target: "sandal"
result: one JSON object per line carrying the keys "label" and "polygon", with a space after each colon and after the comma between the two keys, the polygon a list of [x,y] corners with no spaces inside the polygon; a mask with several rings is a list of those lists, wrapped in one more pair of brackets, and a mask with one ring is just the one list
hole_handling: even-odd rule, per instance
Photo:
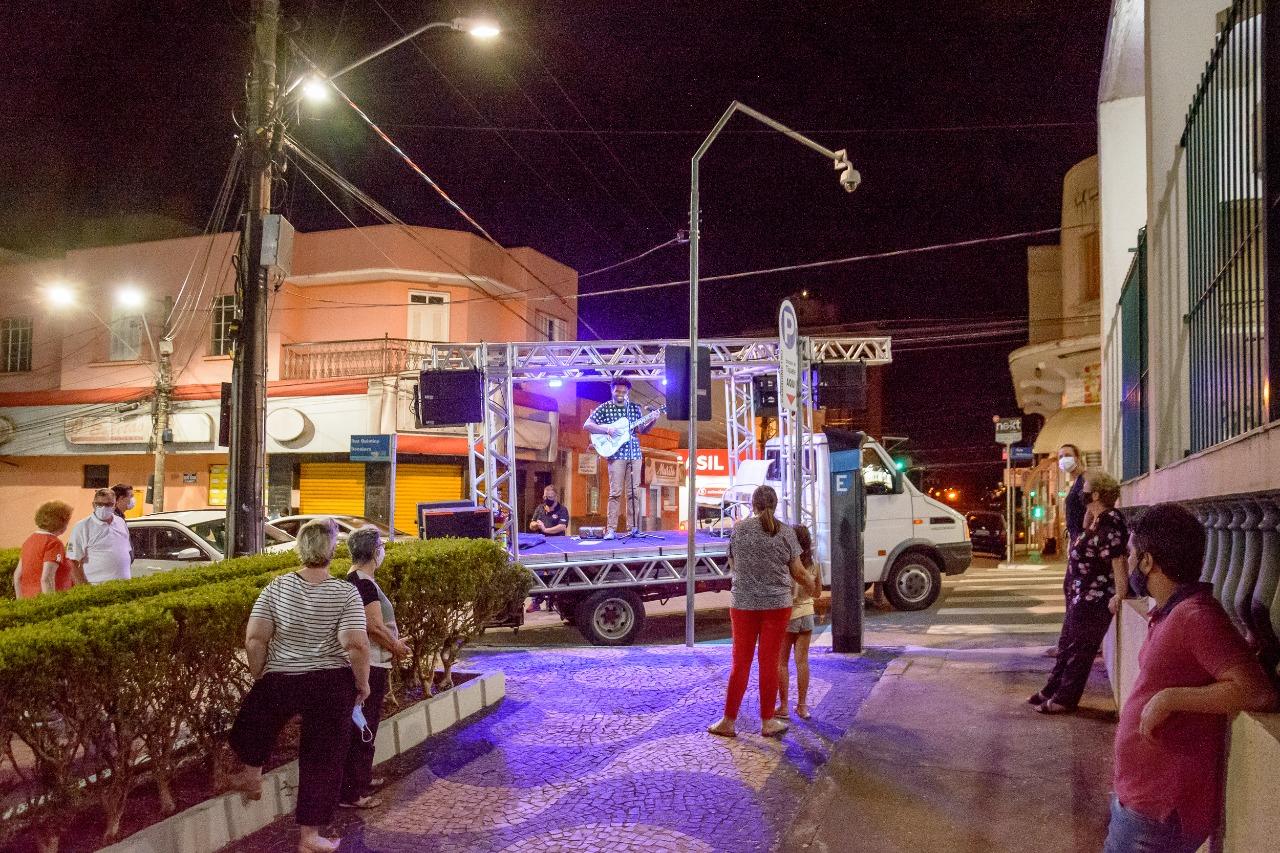
{"label": "sandal", "polygon": [[366,795],[353,802],[338,802],[339,808],[356,809],[364,810],[369,809],[374,809],[382,806],[384,801],[380,798],[370,795]]}
{"label": "sandal", "polygon": [[807,705],[803,704],[797,704],[795,708],[796,714],[801,720],[808,720],[812,717]]}
{"label": "sandal", "polygon": [[1045,696],[1040,692],[1038,691],[1026,700],[1028,704],[1038,707],[1047,701]]}
{"label": "sandal", "polygon": [[789,724],[777,719],[771,718],[763,723],[761,731],[761,735],[765,737],[779,737],[789,730]]}
{"label": "sandal", "polygon": [[1059,704],[1051,700],[1047,700],[1034,708],[1039,713],[1049,715],[1067,714],[1072,713],[1077,709]]}
{"label": "sandal", "polygon": [[723,737],[730,738],[736,737],[735,721],[728,718],[722,717],[719,721],[708,727],[707,731],[711,734]]}
{"label": "sandal", "polygon": [[339,850],[341,843],[341,839],[333,839],[321,837],[314,842],[309,842],[300,840],[297,849],[299,853],[334,853]]}
{"label": "sandal", "polygon": [[785,719],[789,718],[789,713],[786,707],[781,705],[774,709],[773,716],[775,718],[781,718]]}

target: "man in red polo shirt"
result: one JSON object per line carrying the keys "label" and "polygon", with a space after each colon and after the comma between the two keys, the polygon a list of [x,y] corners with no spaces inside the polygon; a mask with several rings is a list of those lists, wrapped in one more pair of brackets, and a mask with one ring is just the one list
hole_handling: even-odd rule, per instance
{"label": "man in red polo shirt", "polygon": [[1177,504],[1160,504],[1147,509],[1130,532],[1128,565],[1130,585],[1138,596],[1154,598],[1149,630],[1139,654],[1140,672],[1121,713],[1115,741],[1114,793],[1105,853],[1194,853],[1220,824],[1226,729],[1229,719],[1241,710],[1269,710],[1277,698],[1265,674],[1213,595],[1212,585],[1198,582],[1205,546],[1204,530],[1196,518]]}

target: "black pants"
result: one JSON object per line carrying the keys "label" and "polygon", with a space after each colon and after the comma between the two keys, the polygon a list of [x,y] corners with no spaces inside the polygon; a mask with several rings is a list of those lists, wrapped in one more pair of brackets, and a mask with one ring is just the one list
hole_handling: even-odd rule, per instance
{"label": "black pants", "polygon": [[352,724],[352,734],[346,754],[340,798],[342,803],[354,803],[369,793],[376,740],[389,678],[389,668],[370,666],[370,694],[363,705],[363,712],[368,726],[374,737],[368,742],[363,741],[363,732]]}
{"label": "black pants", "polygon": [[261,678],[246,696],[230,733],[230,745],[242,762],[249,766],[260,767],[266,763],[281,729],[295,716],[301,715],[301,739],[299,751],[299,784],[296,820],[301,826],[323,826],[331,821],[338,801],[344,759],[353,725],[351,717],[356,695],[354,676],[351,668],[335,668],[296,674],[271,673]]}
{"label": "black pants", "polygon": [[1059,652],[1047,685],[1041,690],[1041,695],[1060,705],[1073,708],[1077,705],[1084,691],[1095,658],[1112,620],[1112,616],[1107,606],[1107,599],[1098,602],[1078,603],[1068,608],[1059,642]]}

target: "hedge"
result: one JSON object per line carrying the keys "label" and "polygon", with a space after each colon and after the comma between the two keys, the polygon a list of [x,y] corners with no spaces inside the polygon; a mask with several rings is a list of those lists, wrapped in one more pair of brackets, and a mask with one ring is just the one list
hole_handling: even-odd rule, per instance
{"label": "hedge", "polygon": [[12,600],[14,596],[14,591],[12,583],[12,577],[19,561],[21,548],[6,548],[0,550],[0,580],[4,581],[0,585],[0,599]]}
{"label": "hedge", "polygon": [[[282,555],[266,555],[173,574],[204,577],[204,583],[161,592],[152,584],[146,596],[133,592],[154,578],[101,586],[131,590],[115,601],[90,596],[66,613],[40,621],[28,621],[0,631],[0,744],[22,741],[34,756],[34,768],[14,759],[13,749],[4,751],[21,781],[21,800],[38,805],[0,825],[0,841],[30,827],[47,837],[76,817],[77,807],[96,802],[106,817],[105,843],[116,837],[130,793],[145,774],[156,782],[166,814],[176,808],[170,783],[181,765],[202,762],[216,774],[224,738],[250,684],[243,653],[244,625],[258,592],[284,569]],[[526,596],[532,578],[496,544],[485,540],[436,540],[402,544],[391,549],[377,578],[394,605],[401,635],[415,649],[408,675],[430,687],[435,660],[449,673],[460,648],[489,620]],[[350,560],[334,560],[333,573],[345,574]],[[72,599],[73,590],[35,600]],[[216,582],[219,571],[238,573]]]}

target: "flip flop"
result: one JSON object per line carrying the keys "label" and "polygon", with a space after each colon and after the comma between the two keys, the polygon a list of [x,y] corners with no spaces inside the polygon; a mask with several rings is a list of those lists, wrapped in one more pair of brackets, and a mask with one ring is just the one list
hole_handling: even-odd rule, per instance
{"label": "flip flop", "polygon": [[779,737],[789,730],[789,725],[779,720],[771,718],[762,725],[761,735],[765,737]]}
{"label": "flip flop", "polygon": [[382,806],[384,801],[380,798],[371,795],[367,795],[353,802],[339,802],[339,808],[366,810],[369,809],[374,809]]}

